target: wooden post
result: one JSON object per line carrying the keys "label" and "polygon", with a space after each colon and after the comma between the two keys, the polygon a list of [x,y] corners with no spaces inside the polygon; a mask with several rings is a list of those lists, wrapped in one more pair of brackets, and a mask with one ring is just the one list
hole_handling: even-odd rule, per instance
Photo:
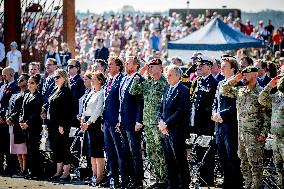
{"label": "wooden post", "polygon": [[12,41],[16,41],[18,45],[18,49],[20,49],[21,43],[20,45],[21,39],[21,30],[22,32],[21,23],[21,0],[4,0],[4,43],[6,47],[6,52],[10,51],[9,50],[9,46]]}
{"label": "wooden post", "polygon": [[75,52],[75,0],[63,0],[63,41],[68,43],[69,50],[70,50],[72,54],[72,58],[74,58]]}

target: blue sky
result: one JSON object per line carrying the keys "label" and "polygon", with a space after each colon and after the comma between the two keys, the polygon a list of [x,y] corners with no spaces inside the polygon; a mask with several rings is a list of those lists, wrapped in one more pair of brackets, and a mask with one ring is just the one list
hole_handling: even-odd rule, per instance
{"label": "blue sky", "polygon": [[[85,11],[88,9],[92,12],[98,13],[102,13],[103,11],[112,10],[116,10],[120,9],[124,5],[132,5],[136,9],[150,11],[156,11],[167,10],[170,8],[186,8],[187,6],[186,0],[75,0],[76,4],[76,10]],[[189,5],[190,8],[221,8],[224,4],[229,8],[238,8],[244,11],[251,12],[255,12],[266,9],[280,10],[284,11],[284,0],[189,0],[190,4]]]}

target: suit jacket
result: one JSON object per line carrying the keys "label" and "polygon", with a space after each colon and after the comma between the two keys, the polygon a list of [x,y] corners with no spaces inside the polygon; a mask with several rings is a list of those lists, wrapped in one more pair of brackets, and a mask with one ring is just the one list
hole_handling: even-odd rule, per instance
{"label": "suit jacket", "polygon": [[170,134],[177,133],[181,134],[184,137],[186,133],[187,132],[185,132],[188,126],[189,117],[190,109],[189,107],[190,101],[189,89],[184,85],[180,82],[176,88],[173,91],[168,100],[167,98],[167,94],[170,86],[166,87],[164,94],[163,93],[160,109],[158,115],[158,120],[163,120],[167,126]]}
{"label": "suit jacket", "polygon": [[133,81],[133,78],[139,73],[136,73],[130,82],[125,91],[123,99],[121,97],[122,87],[124,83],[126,80],[127,76],[125,76],[122,80],[120,87],[120,118],[121,118],[120,122],[122,126],[125,130],[133,131],[135,130],[135,126],[137,122],[142,124],[143,116],[143,96],[141,95],[132,95],[129,93],[130,87]]}
{"label": "suit jacket", "polygon": [[4,81],[0,81],[0,86],[1,88],[4,84]]}
{"label": "suit jacket", "polygon": [[93,58],[98,59],[102,59],[106,61],[107,62],[109,56],[109,52],[108,48],[104,47],[100,49],[96,49],[95,53],[95,57]]}
{"label": "suit jacket", "polygon": [[71,52],[67,52],[62,51],[58,53],[60,54],[59,55],[61,62],[62,66],[66,66],[67,64],[67,62],[70,58],[71,60],[72,55],[71,57]]}
{"label": "suit jacket", "polygon": [[225,77],[221,74],[219,73],[217,76],[217,78],[214,78],[219,82],[225,79]]}
{"label": "suit jacket", "polygon": [[25,134],[21,127],[20,128],[19,122],[19,118],[22,111],[22,107],[24,96],[26,94],[22,93],[18,93],[14,103],[14,105],[10,115],[9,116],[11,119],[12,117],[12,123],[14,124],[13,128],[14,138],[14,143],[17,144],[24,143],[25,141]]}
{"label": "suit jacket", "polygon": [[41,129],[42,121],[40,115],[42,110],[41,108],[43,104],[43,97],[37,90],[32,96],[30,92],[28,92],[24,95],[22,107],[22,112],[21,110],[19,121],[27,123],[28,127],[27,130],[30,134],[34,134],[35,136],[40,134],[42,127]]}
{"label": "suit jacket", "polygon": [[53,91],[55,86],[55,78],[53,77],[48,77],[46,78],[45,78],[43,83],[42,90],[42,94],[44,97],[44,103],[47,103],[48,101],[48,99],[50,95]]}
{"label": "suit jacket", "polygon": [[228,80],[224,80],[220,82],[219,83],[216,92],[212,108],[212,114],[215,113],[219,112],[220,115],[224,122],[220,123],[215,123],[215,130],[216,132],[220,130],[221,129],[224,133],[229,134],[234,134],[234,135],[238,133],[237,113],[236,104],[236,99],[225,96],[221,94],[222,88],[222,87],[227,81]]}
{"label": "suit jacket", "polygon": [[44,109],[50,114],[49,127],[55,129],[56,129],[60,126],[64,127],[65,129],[69,129],[70,127],[70,123],[73,118],[75,115],[74,109],[70,108],[70,103],[74,102],[74,100],[71,91],[68,87],[62,86],[58,91],[55,87],[52,93],[49,97],[48,99],[48,103],[44,105]]}
{"label": "suit jacket", "polygon": [[264,79],[262,79],[258,77],[257,80],[260,86],[264,88],[271,80],[271,78],[266,75],[265,75]]}
{"label": "suit jacket", "polygon": [[201,77],[197,78],[191,90],[192,94],[192,104],[191,121],[191,125],[195,127],[196,131],[198,134],[209,135],[213,135],[214,133],[214,123],[211,119],[212,111],[212,106],[214,99],[218,83],[218,81],[210,74],[204,81]]}
{"label": "suit jacket", "polygon": [[9,105],[9,101],[12,95],[17,93],[21,90],[20,89],[18,86],[16,81],[13,81],[8,87],[5,91],[5,88],[4,91],[3,95],[1,99],[1,116],[3,119],[5,115],[7,110],[8,110]]}
{"label": "suit jacket", "polygon": [[[121,81],[124,76],[124,74],[120,72],[113,82],[112,84],[109,92],[107,96],[106,93],[106,87],[105,90],[104,106],[103,115],[103,122],[104,122],[112,126],[117,126],[115,125],[119,122],[118,118],[119,116],[120,102],[119,93],[120,85]],[[108,81],[107,82],[108,84]]]}
{"label": "suit jacket", "polygon": [[81,78],[79,74],[78,74],[75,76],[71,79],[70,78],[70,83],[72,96],[73,96],[75,101],[74,102],[74,110],[76,113],[77,115],[79,112],[79,99],[84,95],[85,91],[85,87],[83,79]]}

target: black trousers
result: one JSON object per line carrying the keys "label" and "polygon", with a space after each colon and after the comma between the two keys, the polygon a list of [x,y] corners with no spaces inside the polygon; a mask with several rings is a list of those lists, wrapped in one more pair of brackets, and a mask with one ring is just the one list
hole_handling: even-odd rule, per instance
{"label": "black trousers", "polygon": [[143,170],[143,165],[141,149],[141,143],[142,131],[137,131],[139,132],[124,130],[123,125],[121,129],[122,140],[122,144],[123,152],[127,162],[127,166],[129,166],[130,172],[130,176],[132,183],[133,181],[134,186],[139,186],[143,185],[142,180],[144,179]]}
{"label": "black trousers", "polygon": [[235,188],[237,189],[242,188],[242,175],[240,169],[240,160],[237,154],[238,146],[238,138],[237,131],[230,131],[226,129],[226,125],[221,125],[220,127],[216,127],[216,142],[218,155],[220,160],[220,164],[223,170],[224,174],[224,181],[223,185],[224,189],[231,189]]}
{"label": "black trousers", "polygon": [[166,178],[168,186],[168,189],[184,189],[188,188],[188,185],[190,180],[188,163],[186,157],[186,152],[185,141],[183,136],[175,135],[165,135],[161,134],[161,141],[164,155],[165,159],[167,174],[166,173]]}
{"label": "black trousers", "polygon": [[43,173],[43,157],[42,157],[39,149],[40,143],[40,133],[38,132],[36,133],[28,133],[27,135],[27,139],[26,141],[28,154],[27,161],[27,166],[29,169],[33,177],[34,176],[40,176],[38,177],[44,176]]}
{"label": "black trousers", "polygon": [[109,170],[109,177],[114,179],[117,184],[119,180],[119,175],[121,176],[122,180],[123,183],[127,183],[128,181],[127,177],[129,176],[126,171],[127,170],[125,157],[123,152],[121,135],[120,133],[115,131],[115,126],[111,125],[106,122],[104,124],[104,142],[107,159],[108,166]]}
{"label": "black trousers", "polygon": [[50,128],[49,126],[49,135],[51,150],[53,151],[54,159],[56,163],[62,163],[62,161],[64,165],[67,165],[71,163],[71,156],[69,142],[69,133],[70,129],[64,129],[64,134],[60,134],[58,130],[58,128]]}

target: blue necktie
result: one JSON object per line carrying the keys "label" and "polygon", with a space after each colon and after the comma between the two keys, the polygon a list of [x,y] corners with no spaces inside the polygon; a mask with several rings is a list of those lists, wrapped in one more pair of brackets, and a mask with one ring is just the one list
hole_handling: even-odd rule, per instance
{"label": "blue necktie", "polygon": [[174,90],[174,87],[170,87],[167,93],[167,97],[166,100],[168,101],[170,98]]}

